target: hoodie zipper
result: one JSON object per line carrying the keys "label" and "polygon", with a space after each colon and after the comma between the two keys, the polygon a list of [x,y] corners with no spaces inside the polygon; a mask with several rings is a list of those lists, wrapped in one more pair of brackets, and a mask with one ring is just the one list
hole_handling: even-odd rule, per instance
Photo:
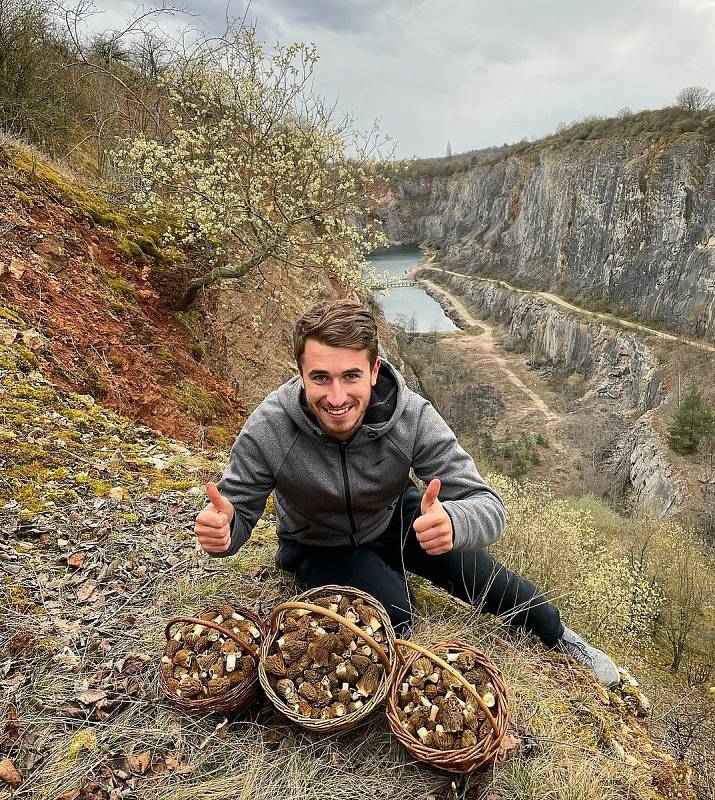
{"label": "hoodie zipper", "polygon": [[357,537],[356,539],[357,530],[353,516],[346,459],[345,450],[346,452],[346,444],[342,442],[339,443],[342,471],[344,481],[346,502],[346,508],[351,530],[348,534],[348,539],[353,549],[357,549]]}

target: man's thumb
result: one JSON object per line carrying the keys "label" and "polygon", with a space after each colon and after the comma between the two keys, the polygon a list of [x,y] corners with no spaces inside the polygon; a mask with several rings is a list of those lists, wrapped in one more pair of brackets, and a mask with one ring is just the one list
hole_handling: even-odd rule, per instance
{"label": "man's thumb", "polygon": [[212,504],[217,512],[224,512],[227,501],[221,496],[215,483],[210,482],[206,484],[206,492],[209,500]]}
{"label": "man's thumb", "polygon": [[437,499],[441,486],[441,481],[438,479],[433,479],[428,486],[422,498],[421,505],[421,513],[425,514]]}

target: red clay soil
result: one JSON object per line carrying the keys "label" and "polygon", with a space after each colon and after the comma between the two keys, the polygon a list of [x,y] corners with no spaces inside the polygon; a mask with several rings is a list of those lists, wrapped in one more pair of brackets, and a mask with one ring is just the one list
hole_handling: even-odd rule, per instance
{"label": "red clay soil", "polygon": [[45,374],[63,388],[94,395],[99,403],[174,438],[190,441],[230,441],[246,417],[246,408],[232,390],[195,359],[196,342],[190,331],[162,305],[161,298],[150,284],[151,260],[141,265],[124,257],[109,230],[82,222],[67,208],[36,186],[17,187],[17,176],[0,173],[0,305],[19,311],[29,325],[48,339],[44,347],[34,352]]}

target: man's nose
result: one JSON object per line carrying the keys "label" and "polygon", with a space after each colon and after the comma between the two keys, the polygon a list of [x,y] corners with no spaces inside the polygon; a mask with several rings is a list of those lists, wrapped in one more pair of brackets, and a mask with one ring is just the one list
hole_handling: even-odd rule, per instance
{"label": "man's nose", "polygon": [[331,385],[327,398],[328,402],[332,407],[337,408],[342,406],[346,399],[346,392],[338,380]]}

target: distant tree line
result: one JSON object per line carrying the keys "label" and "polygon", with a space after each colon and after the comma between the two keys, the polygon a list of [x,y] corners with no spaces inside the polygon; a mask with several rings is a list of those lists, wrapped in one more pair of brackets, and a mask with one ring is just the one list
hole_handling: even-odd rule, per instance
{"label": "distant tree line", "polygon": [[561,146],[571,143],[617,137],[644,136],[660,136],[674,134],[696,133],[705,137],[708,141],[715,142],[715,93],[702,86],[689,86],[679,92],[673,105],[661,109],[634,111],[627,107],[620,109],[614,117],[591,115],[570,123],[560,122],[555,133],[531,141],[526,137],[515,143],[457,154],[452,153],[449,143],[447,155],[440,158],[416,159],[409,167],[410,174],[415,177],[428,176],[446,176],[464,171],[478,165],[488,165],[502,160],[512,155],[525,155],[538,152],[542,149]]}

